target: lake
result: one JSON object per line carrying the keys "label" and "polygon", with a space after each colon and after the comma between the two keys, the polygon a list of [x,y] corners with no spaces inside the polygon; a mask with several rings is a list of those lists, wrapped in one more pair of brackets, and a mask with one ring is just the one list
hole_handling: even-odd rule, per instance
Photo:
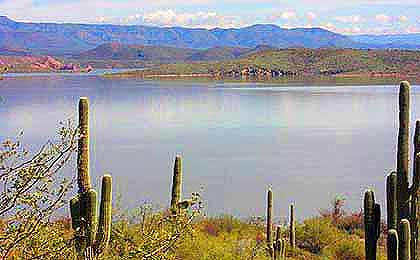
{"label": "lake", "polygon": [[[89,96],[91,107],[91,173],[97,188],[101,174],[109,172],[113,175],[115,192],[121,194],[123,205],[131,208],[149,200],[164,207],[169,204],[173,162],[176,153],[182,155],[184,170],[184,196],[195,191],[200,191],[205,202],[205,212],[210,215],[229,214],[244,217],[265,215],[265,190],[271,186],[274,193],[274,210],[276,216],[287,216],[288,203],[296,203],[296,214],[300,218],[318,214],[319,209],[328,208],[337,194],[346,197],[346,209],[357,210],[361,208],[363,191],[368,187],[375,188],[379,202],[384,202],[385,176],[395,167],[397,131],[398,88],[394,86],[294,87],[246,83],[206,83],[160,82],[120,79],[105,79],[95,75],[45,75],[41,74],[28,78],[11,76],[0,82],[0,117],[2,121],[0,132],[1,139],[15,136],[22,128],[25,132],[24,143],[38,146],[55,135],[59,121],[71,117],[77,119],[77,104],[80,96]],[[412,93],[412,127],[420,111],[416,109],[420,95],[419,89],[414,87]],[[74,170],[63,174],[75,174]]]}

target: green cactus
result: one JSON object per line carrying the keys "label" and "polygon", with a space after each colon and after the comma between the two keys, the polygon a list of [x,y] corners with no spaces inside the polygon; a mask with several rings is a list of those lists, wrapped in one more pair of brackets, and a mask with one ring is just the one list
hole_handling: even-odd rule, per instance
{"label": "green cactus", "polygon": [[78,173],[77,178],[79,190],[79,193],[83,193],[88,192],[91,188],[89,168],[89,103],[87,97],[81,97],[79,103],[79,128],[80,134],[78,142],[77,172]]}
{"label": "green cactus", "polygon": [[397,194],[398,216],[398,221],[409,218],[409,148],[409,138],[410,116],[410,84],[407,82],[401,82],[400,86],[399,99],[399,131],[398,135],[397,156]]}
{"label": "green cactus", "polygon": [[110,175],[104,175],[102,179],[102,186],[99,221],[97,215],[97,195],[95,190],[91,188],[89,169],[89,138],[88,115],[88,102],[87,98],[81,98],[79,104],[79,121],[80,135],[78,145],[78,194],[70,200],[70,209],[72,221],[72,227],[75,231],[75,249],[80,260],[90,260],[97,259],[106,249],[109,241],[111,228],[112,192],[112,179]]}
{"label": "green cactus", "polygon": [[404,219],[400,221],[399,225],[398,238],[399,242],[398,257],[399,260],[409,260],[410,258],[410,242],[411,238],[410,227],[410,222],[406,219]]}
{"label": "green cactus", "polygon": [[413,168],[413,178],[412,185],[410,189],[411,195],[411,205],[410,203],[411,209],[410,214],[411,236],[411,260],[417,260],[418,250],[418,227],[419,225],[417,215],[419,211],[419,202],[420,170],[420,121],[417,120],[416,123],[413,146],[414,144],[414,154],[413,159],[414,157]]}
{"label": "green cactus", "polygon": [[273,248],[274,248],[274,259],[277,260],[280,258],[281,240],[281,230],[280,226],[277,226],[276,232],[276,236]]}
{"label": "green cactus", "polygon": [[176,156],[174,165],[173,176],[172,188],[171,199],[171,207],[172,209],[176,209],[178,204],[181,200],[182,192],[182,160],[180,156]]}
{"label": "green cactus", "polygon": [[267,204],[266,229],[266,239],[267,247],[270,257],[273,257],[274,254],[273,249],[272,228],[272,219],[273,205],[273,201],[272,190],[270,189],[268,189],[267,194]]}
{"label": "green cactus", "polygon": [[174,165],[173,174],[172,188],[171,193],[170,209],[172,213],[172,214],[176,214],[180,213],[180,211],[187,209],[193,204],[193,199],[187,199],[183,200],[182,197],[182,159],[180,156],[176,156]]}
{"label": "green cactus", "polygon": [[388,260],[398,260],[398,235],[396,229],[390,229],[388,230],[387,239],[387,254]]}
{"label": "green cactus", "polygon": [[365,248],[366,260],[376,260],[377,242],[379,238],[380,232],[380,208],[379,204],[375,203],[375,198],[373,190],[366,190],[364,198],[364,217],[365,239]]}
{"label": "green cactus", "polygon": [[292,203],[290,206],[290,224],[289,237],[290,247],[293,249],[291,250],[295,249],[296,244],[295,235],[295,219],[294,210],[294,206]]}
{"label": "green cactus", "polygon": [[282,242],[281,243],[280,258],[282,260],[286,260],[286,241],[285,239],[281,239]]}
{"label": "green cactus", "polygon": [[391,172],[387,177],[386,196],[387,194],[387,225],[388,229],[397,229],[398,218],[397,213],[397,173],[395,172]]}

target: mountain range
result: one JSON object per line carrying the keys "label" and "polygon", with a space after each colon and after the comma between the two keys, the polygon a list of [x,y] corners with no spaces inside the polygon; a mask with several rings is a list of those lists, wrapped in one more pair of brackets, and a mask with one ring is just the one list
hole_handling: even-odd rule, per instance
{"label": "mountain range", "polygon": [[84,24],[52,23],[34,23],[18,22],[0,15],[0,55],[2,54],[1,50],[13,50],[17,52],[28,52],[36,54],[62,56],[79,54],[95,48],[106,43],[116,42],[129,45],[162,46],[190,49],[208,49],[224,47],[254,48],[263,45],[267,45],[277,48],[301,47],[310,48],[354,48],[358,49],[369,48],[392,48],[419,49],[420,34],[392,36],[377,36],[373,35],[355,36],[346,36],[320,28],[301,28],[287,29],[274,25],[262,24],[236,29],[202,29],[175,27],[159,27],[136,25]]}

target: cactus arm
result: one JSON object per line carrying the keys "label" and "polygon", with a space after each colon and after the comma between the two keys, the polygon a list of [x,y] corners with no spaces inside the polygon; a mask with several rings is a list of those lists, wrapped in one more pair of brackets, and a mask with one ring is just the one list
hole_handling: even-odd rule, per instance
{"label": "cactus arm", "polygon": [[282,239],[281,255],[281,258],[284,260],[286,259],[286,240],[284,239]]}
{"label": "cactus arm", "polygon": [[397,179],[398,183],[397,188],[398,217],[398,220],[405,219],[409,217],[409,171],[409,137],[410,115],[410,84],[404,80],[400,85],[399,100],[399,130],[398,134],[397,157]]}
{"label": "cactus arm", "polygon": [[80,205],[79,198],[76,194],[76,196],[70,200],[70,210],[72,223],[72,227],[74,231],[75,231],[79,230],[80,226]]}
{"label": "cactus arm", "polygon": [[78,142],[78,152],[77,165],[78,175],[77,182],[78,180],[79,193],[83,193],[88,192],[91,188],[89,169],[89,105],[87,97],[81,97],[79,103],[79,128],[80,134]]}
{"label": "cactus arm", "polygon": [[409,260],[410,258],[410,242],[411,238],[410,229],[410,224],[408,220],[404,219],[400,221],[398,234],[399,244],[399,248],[398,252],[399,256],[398,260]]}
{"label": "cactus arm", "polygon": [[171,210],[175,212],[177,211],[177,204],[181,201],[182,195],[182,160],[180,156],[176,156],[175,163],[174,162],[173,180],[172,185],[171,202]]}
{"label": "cactus arm", "polygon": [[391,172],[387,177],[387,186],[386,190],[387,198],[387,225],[388,229],[397,229],[398,218],[397,214],[397,173],[395,172]]}
{"label": "cactus arm", "polygon": [[396,230],[394,229],[390,229],[388,230],[387,241],[387,254],[388,260],[398,260],[398,235]]}
{"label": "cactus arm", "polygon": [[95,247],[99,254],[106,248],[109,242],[111,230],[112,212],[112,179],[111,175],[104,175],[102,179],[102,183],[101,198],[99,219],[98,230]]}
{"label": "cactus arm", "polygon": [[93,245],[95,238],[96,230],[97,208],[96,198],[97,198],[96,192],[93,188],[90,191],[82,194],[80,194],[80,204],[81,222],[81,226],[84,230],[87,241],[87,246],[89,247]]}

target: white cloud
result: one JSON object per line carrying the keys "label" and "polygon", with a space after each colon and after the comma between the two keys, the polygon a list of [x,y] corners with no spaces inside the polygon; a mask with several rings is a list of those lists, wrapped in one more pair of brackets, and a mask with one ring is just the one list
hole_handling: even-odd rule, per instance
{"label": "white cloud", "polygon": [[338,16],[333,19],[335,20],[342,23],[351,23],[356,24],[361,23],[365,21],[366,20],[361,17],[363,16],[357,15],[353,15],[349,16]]}
{"label": "white cloud", "polygon": [[121,20],[120,19],[120,23],[129,24],[141,24],[159,26],[180,26],[198,28],[212,28],[219,27],[223,28],[238,27],[245,25],[239,17],[219,15],[218,13],[214,12],[202,12],[202,11],[187,13],[181,13],[171,9],[167,9],[165,10],[159,10],[145,13],[141,14],[131,15]]}
{"label": "white cloud", "polygon": [[297,16],[296,12],[292,11],[285,11],[280,14],[280,18],[285,19],[283,20],[288,20],[295,19]]}
{"label": "white cloud", "polygon": [[404,23],[409,21],[409,18],[407,16],[403,15],[401,16],[399,16],[398,19],[400,22]]}
{"label": "white cloud", "polygon": [[317,14],[313,12],[307,12],[306,14],[306,18],[311,21],[317,18]]}
{"label": "white cloud", "polygon": [[387,15],[383,14],[378,14],[375,16],[375,20],[381,23],[389,23],[391,21],[391,17]]}

